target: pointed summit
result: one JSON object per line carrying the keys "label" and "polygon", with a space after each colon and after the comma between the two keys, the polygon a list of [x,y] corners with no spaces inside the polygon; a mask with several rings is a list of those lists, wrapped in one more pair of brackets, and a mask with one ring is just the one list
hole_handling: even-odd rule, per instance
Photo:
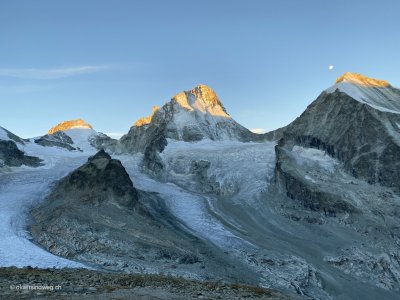
{"label": "pointed summit", "polygon": [[191,90],[180,92],[171,99],[176,102],[181,106],[186,109],[192,111],[196,111],[214,116],[227,118],[231,118],[223,105],[220,101],[217,95],[214,90],[204,84],[200,84]]}
{"label": "pointed summit", "polygon": [[345,74],[340,77],[336,80],[336,84],[343,82],[347,82],[361,86],[370,87],[387,87],[390,85],[388,81],[370,78],[358,73],[356,73],[346,72]]}
{"label": "pointed summit", "polygon": [[177,94],[168,102],[159,108],[153,108],[153,113],[148,117],[139,119],[126,135],[122,136],[120,140],[121,149],[129,153],[143,152],[148,156],[155,152],[152,150],[161,151],[168,143],[168,139],[179,141],[194,142],[206,139],[215,141],[230,140],[245,142],[261,140],[263,137],[250,131],[236,122],[227,112],[214,90],[203,84],[201,84],[190,90],[184,91]]}
{"label": "pointed summit", "polygon": [[400,113],[400,91],[389,84],[388,81],[370,78],[360,74],[347,72],[336,80],[336,84],[326,90],[327,93],[335,93],[338,91],[346,94],[356,101],[360,102],[380,111],[396,113],[396,114]]}
{"label": "pointed summit", "polygon": [[72,129],[93,129],[93,127],[82,119],[74,119],[76,120],[71,120],[62,122],[55,126],[51,128],[48,132],[48,134],[53,134],[59,131],[64,131]]}

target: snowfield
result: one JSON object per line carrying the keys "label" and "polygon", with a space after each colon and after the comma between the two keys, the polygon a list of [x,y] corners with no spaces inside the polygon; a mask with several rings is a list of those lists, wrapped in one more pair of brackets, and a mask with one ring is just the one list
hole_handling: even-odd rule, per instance
{"label": "snowfield", "polygon": [[201,160],[210,162],[210,167],[207,172],[208,177],[213,177],[218,182],[221,191],[221,195],[231,196],[231,200],[235,203],[241,203],[245,202],[249,205],[257,205],[256,197],[266,190],[270,181],[272,180],[275,163],[275,142],[255,143],[246,143],[231,141],[217,141],[204,140],[194,143],[187,143],[180,141],[175,141],[169,140],[166,148],[161,154],[162,158],[166,163],[169,180],[176,182],[185,182],[189,181],[188,176],[192,163]]}
{"label": "snowfield", "polygon": [[[63,177],[87,161],[88,157],[97,152],[88,142],[88,137],[94,134],[94,130],[83,130],[75,129],[68,132],[76,144],[83,148],[84,152],[76,151],[72,152],[62,148],[54,147],[44,147],[37,144],[32,139],[24,144],[16,143],[19,149],[29,155],[38,157],[43,160],[43,166],[37,168],[25,167],[0,169],[0,266],[12,266],[23,267],[28,266],[44,268],[54,267],[58,268],[73,267],[86,267],[85,265],[56,256],[46,251],[31,241],[27,228],[29,220],[29,210],[43,200],[49,191],[53,182]],[[7,135],[0,127],[0,135]]]}
{"label": "snowfield", "polygon": [[291,153],[294,157],[296,161],[300,165],[307,165],[311,167],[320,168],[324,169],[332,173],[334,172],[336,166],[340,163],[335,159],[331,157],[324,151],[312,148],[307,148],[299,146],[294,146]]}
{"label": "snowfield", "polygon": [[[54,147],[43,147],[32,142],[17,146],[28,155],[37,156],[43,160],[44,165],[38,168],[23,167],[17,168],[9,168],[0,174],[0,237],[2,241],[0,245],[0,266],[16,266],[21,267],[28,266],[45,268],[50,267],[84,267],[84,265],[61,258],[53,255],[32,242],[27,231],[30,209],[41,201],[49,191],[53,182],[59,179],[86,162],[87,158],[95,153],[95,149],[84,143],[92,134],[91,130],[83,130],[83,136],[79,134],[82,130],[72,130],[72,137],[76,145],[79,145],[85,152],[71,152],[65,149]],[[163,156],[168,157],[185,153],[190,161],[197,156],[213,160],[210,172],[215,175],[222,184],[239,184],[243,188],[240,193],[236,195],[235,201],[245,200],[250,201],[253,197],[254,192],[261,192],[265,190],[268,181],[272,176],[274,158],[273,149],[274,144],[263,144],[231,142],[219,142],[205,141],[194,143],[170,142]],[[164,199],[166,204],[174,215],[184,223],[190,231],[224,249],[240,249],[254,246],[237,236],[212,215],[212,198],[201,194],[186,190],[171,182],[160,182],[153,179],[143,173],[140,166],[142,155],[122,155],[114,158],[120,159],[127,170],[136,188],[149,192],[156,192]]]}
{"label": "snowfield", "polygon": [[58,268],[73,267],[85,267],[85,265],[56,256],[46,251],[31,241],[27,228],[30,209],[43,199],[54,181],[61,178],[85,162],[90,153],[69,152],[61,149],[49,147],[45,148],[34,144],[27,144],[21,147],[30,155],[38,156],[44,160],[47,165],[37,168],[24,167],[16,168],[11,168],[0,173],[0,266],[4,267],[9,266],[23,267],[28,266],[44,268],[54,267]]}
{"label": "snowfield", "polygon": [[162,183],[151,178],[140,170],[140,163],[142,155],[136,156],[118,156],[117,159],[121,160],[132,180],[136,188],[148,192],[153,192],[158,193],[172,213],[187,226],[190,231],[196,235],[206,239],[221,247],[226,248],[241,245],[241,240],[228,230],[217,220],[210,215],[207,209],[207,197],[186,191],[173,183],[168,182]]}
{"label": "snowfield", "polygon": [[379,111],[400,114],[400,105],[398,101],[399,95],[392,90],[391,88],[387,87],[369,87],[361,86],[354,84],[350,82],[340,82],[324,91],[328,93],[332,93],[338,90],[348,95],[354,99],[362,103],[366,104]]}

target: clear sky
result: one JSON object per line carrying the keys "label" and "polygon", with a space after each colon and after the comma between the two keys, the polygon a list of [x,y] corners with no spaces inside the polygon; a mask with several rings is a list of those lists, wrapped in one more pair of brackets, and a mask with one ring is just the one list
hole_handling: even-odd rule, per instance
{"label": "clear sky", "polygon": [[[125,133],[137,118],[150,114],[152,105],[162,105],[181,90],[188,90],[200,83],[207,84],[215,90],[233,118],[246,127],[270,130],[286,125],[295,118],[325,89],[332,85],[337,77],[348,70],[387,80],[396,86],[400,86],[400,1],[338,0],[278,0],[209,0],[146,0],[140,1],[106,0],[39,0],[33,1],[5,0],[0,3],[0,125],[23,137],[41,135],[54,125],[64,120],[82,118],[94,126],[96,130],[108,133]],[[333,64],[333,71],[327,68]]]}

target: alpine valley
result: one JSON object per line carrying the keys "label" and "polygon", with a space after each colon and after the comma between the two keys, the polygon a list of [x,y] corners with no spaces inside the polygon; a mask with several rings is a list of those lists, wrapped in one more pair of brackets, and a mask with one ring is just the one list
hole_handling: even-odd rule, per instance
{"label": "alpine valley", "polygon": [[[185,299],[194,297],[216,299],[387,299],[398,299],[400,292],[400,90],[383,80],[377,80],[353,73],[346,73],[331,87],[322,92],[297,119],[285,127],[265,134],[257,134],[240,125],[231,117],[214,91],[208,86],[200,85],[191,90],[179,93],[161,107],[154,107],[150,116],[139,119],[119,141],[97,131],[81,119],[67,121],[54,126],[43,136],[27,139],[21,138],[0,126],[0,284],[5,284],[5,275],[27,269],[32,272],[48,269],[68,277],[70,270],[98,276],[145,276],[139,287],[146,288],[146,278],[153,283],[155,275],[186,282],[180,292],[172,289],[173,284],[164,285],[164,292],[141,299]],[[74,290],[65,294],[86,299],[82,291]],[[29,284],[30,276],[18,275]],[[182,293],[190,285],[194,292]]]}

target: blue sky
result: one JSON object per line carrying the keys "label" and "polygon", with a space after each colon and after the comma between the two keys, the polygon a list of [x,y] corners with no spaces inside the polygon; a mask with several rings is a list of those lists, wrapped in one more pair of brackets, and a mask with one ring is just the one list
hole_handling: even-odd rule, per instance
{"label": "blue sky", "polygon": [[[215,90],[233,118],[248,128],[263,128],[270,130],[286,125],[294,119],[325,89],[332,85],[337,77],[348,71],[363,73],[368,76],[385,79],[395,85],[400,86],[400,40],[399,1],[357,1],[289,0],[271,1],[266,0],[216,1],[187,0],[107,1],[98,0],[32,1],[7,0],[0,3],[0,125],[23,137],[41,135],[60,121],[82,117],[97,130],[108,133],[125,133],[137,118],[150,114],[152,105],[161,105],[181,90],[188,90],[200,83],[207,84]],[[328,65],[334,65],[334,70],[328,70]]]}

